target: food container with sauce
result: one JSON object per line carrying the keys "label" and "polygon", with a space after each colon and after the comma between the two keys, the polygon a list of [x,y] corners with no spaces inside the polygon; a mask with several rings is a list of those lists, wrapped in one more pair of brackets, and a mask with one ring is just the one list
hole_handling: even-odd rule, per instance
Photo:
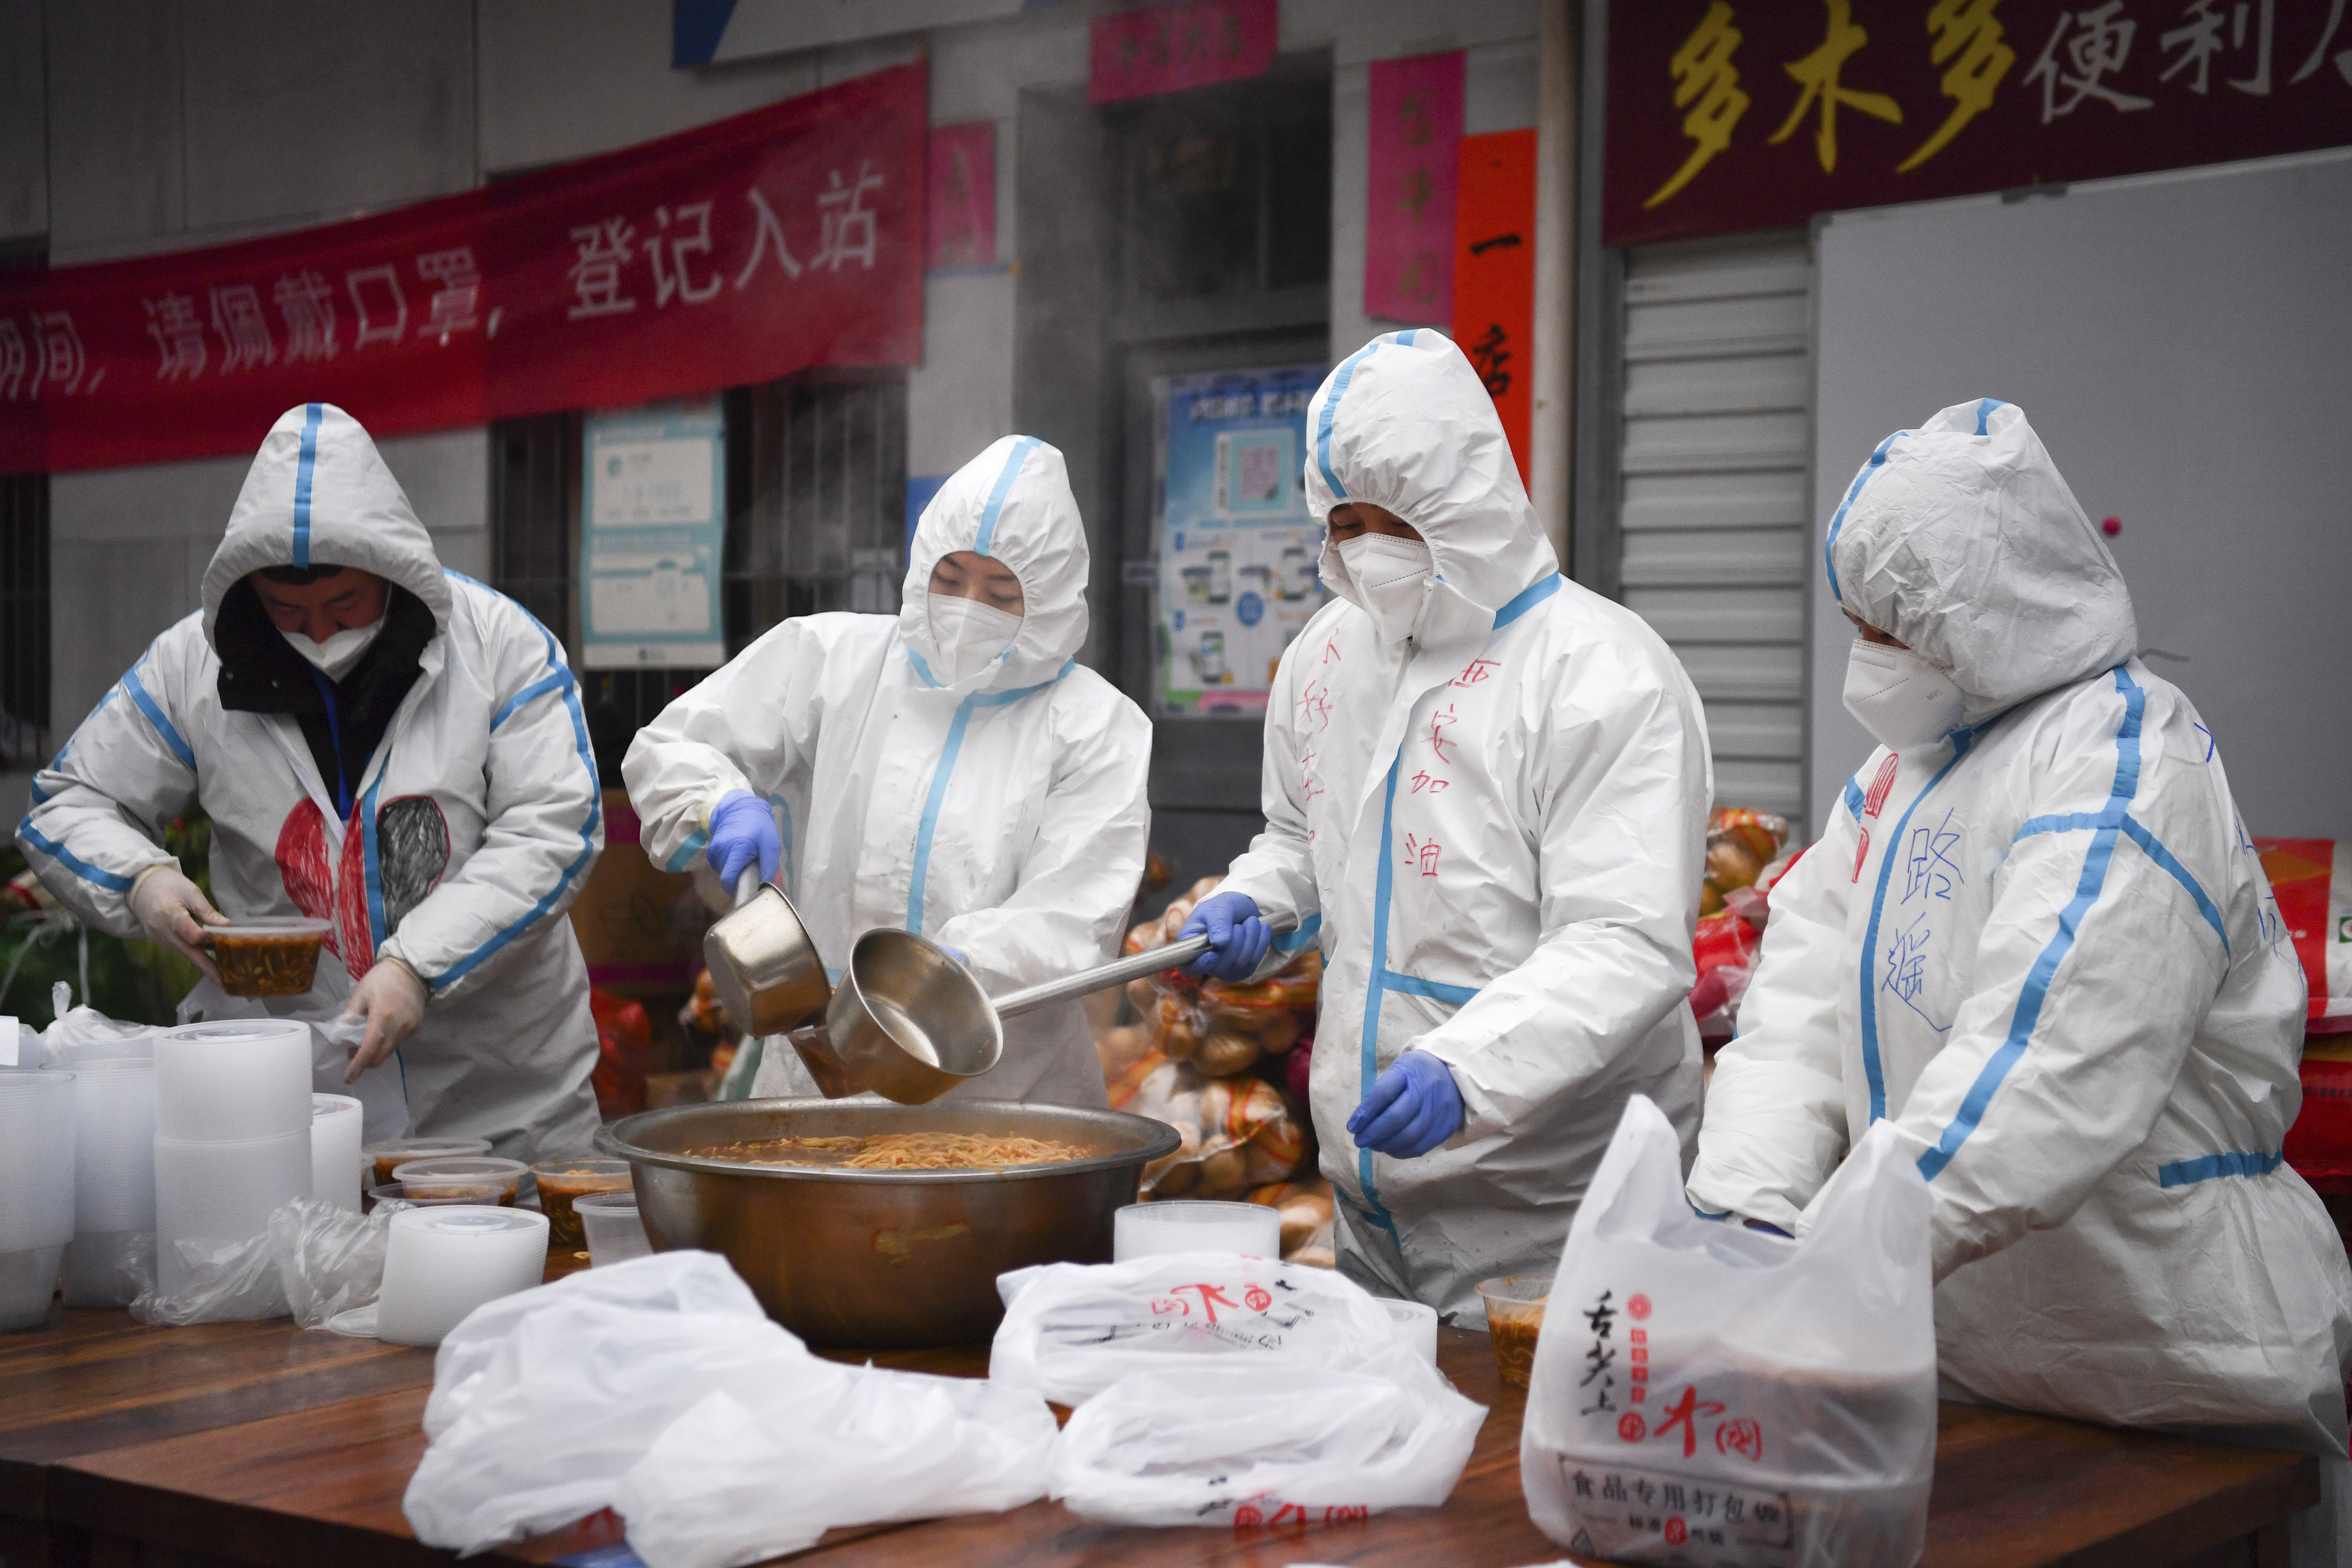
{"label": "food container with sauce", "polygon": [[419,1159],[397,1166],[392,1173],[406,1201],[421,1205],[465,1205],[513,1207],[520,1180],[529,1168],[520,1161],[487,1157]]}
{"label": "food container with sauce", "polygon": [[1551,1281],[1549,1276],[1496,1277],[1480,1281],[1476,1288],[1485,1305],[1488,1327],[1501,1380],[1506,1386],[1525,1390],[1529,1386],[1532,1368]]}
{"label": "food container with sauce", "polygon": [[541,1208],[550,1220],[551,1250],[577,1250],[587,1245],[574,1205],[576,1200],[590,1194],[628,1192],[632,1186],[631,1168],[626,1161],[591,1155],[544,1160],[530,1167],[538,1187]]}
{"label": "food container with sauce", "polygon": [[370,1143],[362,1149],[362,1157],[372,1167],[367,1180],[372,1186],[394,1183],[394,1171],[403,1164],[430,1159],[488,1156],[491,1145],[485,1140],[456,1138],[411,1138]]}
{"label": "food container with sauce", "polygon": [[632,1191],[610,1191],[581,1194],[574,1202],[576,1223],[583,1232],[592,1267],[603,1267],[650,1255],[652,1250]]}
{"label": "food container with sauce", "polygon": [[323,941],[331,928],[327,921],[306,918],[252,918],[223,926],[206,928],[204,933],[220,973],[222,988],[230,995],[247,998],[302,995],[311,989]]}

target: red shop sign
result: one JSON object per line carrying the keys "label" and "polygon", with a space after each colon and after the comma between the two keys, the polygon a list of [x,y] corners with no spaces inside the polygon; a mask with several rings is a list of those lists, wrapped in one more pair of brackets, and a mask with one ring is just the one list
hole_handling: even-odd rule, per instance
{"label": "red shop sign", "polygon": [[926,68],[913,63],[623,151],[363,218],[214,248],[0,277],[0,472],[70,469],[250,452],[284,408],[313,400],[340,404],[380,437],[560,409],[617,406],[776,378],[810,366],[910,365],[920,360],[927,99]]}
{"label": "red shop sign", "polygon": [[2352,142],[2352,21],[2342,0],[1618,0],[1610,6],[1603,242],[1611,246],[1801,224],[1817,213],[2271,155]]}

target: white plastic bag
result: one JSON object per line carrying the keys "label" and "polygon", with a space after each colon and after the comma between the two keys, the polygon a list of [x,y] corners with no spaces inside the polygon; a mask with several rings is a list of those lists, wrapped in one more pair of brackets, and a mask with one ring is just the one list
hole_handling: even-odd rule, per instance
{"label": "white plastic bag", "polygon": [[1033,1394],[1020,1394],[994,1383],[811,1361],[790,1391],[775,1390],[756,1409],[735,1394],[713,1393],[668,1426],[621,1483],[613,1505],[625,1521],[630,1545],[651,1568],[726,1568],[804,1549],[830,1528],[1017,1507],[1043,1496],[1057,1432],[1052,1412]]}
{"label": "white plastic bag", "polygon": [[[580,1274],[489,1303],[467,1317],[441,1344],[424,1424],[433,1441],[411,1481],[403,1508],[420,1540],[471,1552],[613,1506],[623,1507],[635,1551],[656,1568],[752,1561],[838,1524],[1016,1505],[1042,1495],[1054,1422],[1042,1403],[975,1384],[942,1389],[938,1380],[824,1362],[769,1319],[724,1259],[704,1252],[667,1252]],[[711,1507],[680,1505],[689,1493]]]}
{"label": "white plastic bag", "polygon": [[381,1204],[365,1216],[320,1199],[299,1199],[286,1204],[271,1215],[266,1235],[286,1302],[296,1321],[305,1329],[327,1329],[332,1318],[373,1305],[381,1292],[388,1226],[393,1214],[412,1205],[397,1200]]}
{"label": "white plastic bag", "polygon": [[1345,1521],[1400,1507],[1442,1505],[1452,1492],[1470,1455],[1486,1410],[1452,1389],[1433,1369],[1402,1351],[1386,1373],[1240,1363],[1181,1365],[1128,1375],[1081,1405],[1071,1418],[1054,1458],[1052,1493],[1074,1511],[1091,1520],[1137,1525],[1241,1527]]}
{"label": "white plastic bag", "polygon": [[186,1269],[176,1290],[166,1296],[159,1284],[149,1284],[128,1308],[136,1321],[154,1325],[184,1326],[208,1322],[266,1320],[288,1315],[289,1307],[267,1231],[246,1239],[219,1243],[185,1239],[156,1245],[176,1245]]}
{"label": "white plastic bag", "polygon": [[1907,1568],[1922,1552],[1936,1439],[1937,1390],[1927,1185],[1888,1122],[1873,1127],[1824,1190],[1808,1235],[1793,1241],[1698,1217],[1684,1196],[1678,1138],[1662,1111],[1638,1095],[1631,1100],[1570,1232],[1538,1342],[1522,1437],[1522,1483],[1534,1523],[1572,1551],[1618,1561],[1701,1568],[1823,1568],[1858,1563]]}
{"label": "white plastic bag", "polygon": [[1038,1391],[1049,1401],[1076,1406],[1132,1373],[1233,1366],[1379,1373],[1394,1368],[1398,1356],[1423,1364],[1398,1345],[1387,1310],[1358,1285],[1328,1270],[1223,1254],[1161,1255],[1113,1265],[1051,1264],[1012,1271],[998,1279],[1008,1310],[993,1341],[990,1373],[1000,1382]]}
{"label": "white plastic bag", "polygon": [[[47,1052],[47,1065],[61,1070],[71,1070],[77,1061],[105,1058],[152,1058],[155,1039],[163,1031],[157,1026],[115,1020],[85,1005],[58,1014],[47,1029],[37,1037],[40,1050]],[[63,982],[52,989],[65,991]],[[28,1061],[24,1065],[39,1066],[38,1061]]]}

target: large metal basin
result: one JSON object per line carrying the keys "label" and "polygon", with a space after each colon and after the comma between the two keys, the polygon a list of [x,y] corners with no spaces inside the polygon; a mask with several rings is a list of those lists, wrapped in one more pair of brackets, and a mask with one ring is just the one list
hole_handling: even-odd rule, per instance
{"label": "large metal basin", "polygon": [[[599,1131],[598,1148],[632,1163],[640,1212],[656,1249],[701,1248],[724,1255],[773,1318],[812,1344],[877,1347],[985,1342],[1003,1314],[995,1279],[1002,1271],[1049,1261],[1107,1262],[1112,1258],[1115,1211],[1137,1201],[1141,1167],[1178,1147],[1177,1132],[1162,1122],[1120,1112],[983,1100],[920,1107],[814,1100],[762,1100],[667,1108],[625,1119]],[[683,1150],[746,1140],[893,1132],[938,1131],[1029,1136],[1086,1145],[1096,1152],[1083,1160],[1015,1170],[885,1171],[759,1166],[684,1154]]]}

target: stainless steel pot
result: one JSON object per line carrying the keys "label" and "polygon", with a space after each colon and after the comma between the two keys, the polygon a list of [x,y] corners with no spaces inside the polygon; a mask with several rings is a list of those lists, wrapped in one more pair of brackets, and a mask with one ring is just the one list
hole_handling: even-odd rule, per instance
{"label": "stainless steel pot", "polygon": [[822,961],[800,917],[782,890],[771,883],[757,883],[754,873],[747,871],[738,889],[738,906],[713,924],[704,937],[704,952],[717,996],[747,1038],[784,1033],[814,1021],[824,1014],[831,993]]}
{"label": "stainless steel pot", "polygon": [[[1003,1311],[994,1281],[1001,1272],[1038,1263],[1109,1261],[1116,1210],[1137,1200],[1142,1166],[1176,1150],[1179,1136],[1166,1123],[1118,1112],[982,1100],[919,1110],[886,1104],[770,1100],[675,1107],[630,1117],[599,1131],[597,1148],[631,1163],[641,1216],[656,1249],[703,1248],[725,1256],[772,1318],[814,1344],[877,1346],[985,1342]],[[911,1171],[761,1166],[685,1152],[698,1147],[783,1137],[866,1135],[897,1131],[1027,1136],[1083,1144],[1096,1152],[1082,1160],[1018,1169]]]}
{"label": "stainless steel pot", "polygon": [[[823,1031],[805,1030],[792,1038],[820,1089],[831,1099],[866,1089],[904,1105],[924,1104],[995,1067],[1003,1053],[1002,1020],[1111,988],[1182,963],[1209,949],[1205,936],[1139,952],[1073,974],[991,999],[971,973],[927,936],[900,930],[875,928],[857,937],[840,984],[833,992]],[[1294,928],[1296,917],[1282,913],[1267,922],[1276,933]]]}

